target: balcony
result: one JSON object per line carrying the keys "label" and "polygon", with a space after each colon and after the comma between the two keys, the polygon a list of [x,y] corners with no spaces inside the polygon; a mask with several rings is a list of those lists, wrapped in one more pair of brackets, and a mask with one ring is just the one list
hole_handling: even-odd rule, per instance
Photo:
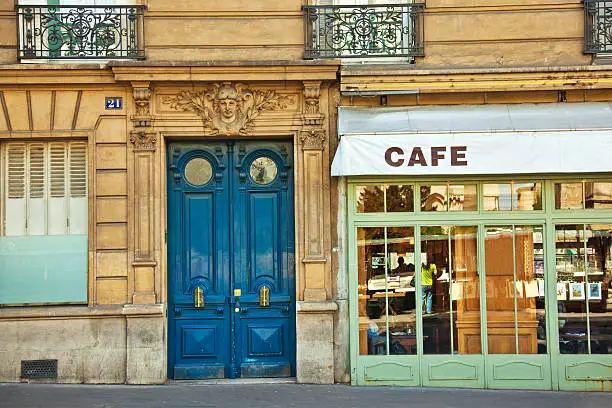
{"label": "balcony", "polygon": [[424,56],[423,37],[423,20],[424,4],[408,4],[404,5],[390,4],[391,5],[315,6],[303,6],[305,25],[305,59],[333,58],[369,58],[392,57],[409,57]]}
{"label": "balcony", "polygon": [[612,53],[612,1],[598,0],[584,0],[585,16],[585,53],[592,54]]}
{"label": "balcony", "polygon": [[144,6],[132,6],[29,6],[17,6],[18,59],[90,60],[133,59],[144,59]]}

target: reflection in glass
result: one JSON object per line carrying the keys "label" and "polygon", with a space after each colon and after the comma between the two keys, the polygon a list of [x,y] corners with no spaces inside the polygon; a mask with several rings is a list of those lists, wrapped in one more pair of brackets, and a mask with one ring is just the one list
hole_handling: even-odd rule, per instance
{"label": "reflection in glass", "polygon": [[275,162],[271,159],[267,157],[259,157],[253,161],[250,167],[250,175],[253,181],[258,184],[265,185],[270,183],[276,178],[277,172],[277,167]]}
{"label": "reflection in glass", "polygon": [[480,308],[477,263],[477,227],[469,226],[427,226],[421,228],[421,292],[424,311],[423,320],[423,353],[428,354],[481,354],[480,337]]}
{"label": "reflection in glass", "polygon": [[510,211],[512,208],[512,195],[511,184],[483,184],[483,203],[485,211]]}
{"label": "reflection in glass", "polygon": [[585,182],[585,208],[612,208],[612,183],[608,182]]}
{"label": "reflection in glass", "polygon": [[559,330],[559,345],[561,354],[612,354],[612,335],[609,330],[612,325],[612,304],[609,293],[610,283],[612,279],[611,258],[612,225],[608,224],[587,225],[579,224],[575,225],[556,225],[556,263]]}
{"label": "reflection in glass", "polygon": [[448,198],[449,202],[449,211],[477,211],[477,190],[475,184],[469,184],[467,185],[450,185]]}
{"label": "reflection in glass", "polygon": [[516,183],[512,185],[514,189],[513,198],[513,210],[523,211],[542,210],[542,190],[541,183]]}
{"label": "reflection in glass", "polygon": [[357,213],[363,213],[384,212],[385,208],[384,195],[384,186],[374,185],[362,185],[360,186],[356,186],[355,191],[356,193]]}
{"label": "reflection in glass", "polygon": [[583,186],[581,182],[575,182],[573,183],[555,183],[555,209],[583,209]]}
{"label": "reflection in glass", "polygon": [[184,175],[186,180],[192,185],[199,186],[207,183],[212,177],[212,167],[209,161],[203,158],[194,158],[189,161],[185,167]]}
{"label": "reflection in glass", "polygon": [[448,185],[422,185],[420,188],[421,210],[424,211],[447,211]]}
{"label": "reflection in glass", "polygon": [[412,185],[390,185],[386,187],[386,212],[414,212],[414,189]]}
{"label": "reflection in glass", "polygon": [[545,302],[543,244],[543,226],[495,226],[485,228],[485,265],[487,308],[488,352],[492,354],[546,354]]}
{"label": "reflection in glass", "polygon": [[414,229],[409,227],[365,227],[357,229],[358,270],[359,355],[416,354],[416,332],[414,288],[410,283],[414,276]]}

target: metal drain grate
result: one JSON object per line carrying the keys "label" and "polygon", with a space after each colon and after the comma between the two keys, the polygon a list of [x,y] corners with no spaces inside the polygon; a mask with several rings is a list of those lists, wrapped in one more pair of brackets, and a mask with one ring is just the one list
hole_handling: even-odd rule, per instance
{"label": "metal drain grate", "polygon": [[21,379],[57,379],[57,374],[58,360],[21,360]]}

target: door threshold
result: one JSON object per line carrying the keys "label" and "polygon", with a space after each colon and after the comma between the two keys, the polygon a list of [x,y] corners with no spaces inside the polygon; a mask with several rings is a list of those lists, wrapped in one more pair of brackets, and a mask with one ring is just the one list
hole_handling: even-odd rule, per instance
{"label": "door threshold", "polygon": [[284,377],[282,378],[243,378],[229,379],[225,378],[221,379],[189,380],[167,380],[167,385],[244,385],[274,384],[297,384],[296,377]]}

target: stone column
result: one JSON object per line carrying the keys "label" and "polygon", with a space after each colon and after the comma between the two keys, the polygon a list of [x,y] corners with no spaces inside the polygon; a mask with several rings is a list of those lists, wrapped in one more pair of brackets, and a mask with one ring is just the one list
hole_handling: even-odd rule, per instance
{"label": "stone column", "polygon": [[337,304],[330,300],[330,231],[325,225],[330,221],[329,161],[325,157],[324,152],[329,146],[324,125],[324,116],[320,112],[320,81],[304,81],[303,127],[299,137],[301,159],[298,172],[300,176],[302,209],[300,222],[303,236],[299,237],[301,257],[299,290],[296,311],[297,359],[297,381],[301,383],[334,383],[334,314],[337,310]]}

